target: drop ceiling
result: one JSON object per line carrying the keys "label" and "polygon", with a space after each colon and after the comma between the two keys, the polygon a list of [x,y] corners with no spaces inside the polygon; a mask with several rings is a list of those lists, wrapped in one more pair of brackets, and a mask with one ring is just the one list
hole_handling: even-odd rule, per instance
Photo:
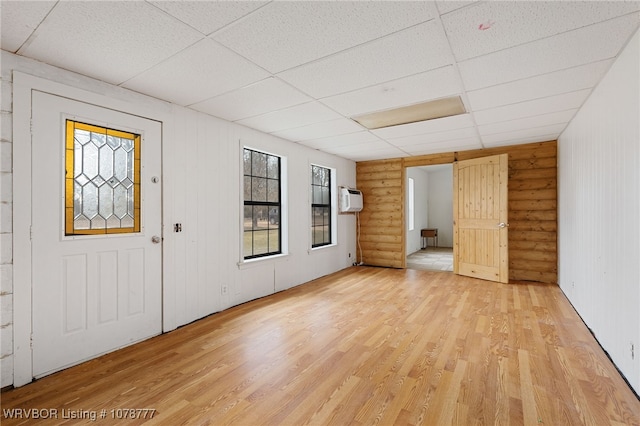
{"label": "drop ceiling", "polygon": [[[640,1],[534,1],[500,2],[447,1],[271,1],[220,2],[206,1],[1,1],[1,49],[8,51],[221,118],[316,149],[358,161],[438,153],[551,140],[558,137],[640,25]],[[351,119],[356,116],[460,95],[467,114],[372,130],[368,130]]]}

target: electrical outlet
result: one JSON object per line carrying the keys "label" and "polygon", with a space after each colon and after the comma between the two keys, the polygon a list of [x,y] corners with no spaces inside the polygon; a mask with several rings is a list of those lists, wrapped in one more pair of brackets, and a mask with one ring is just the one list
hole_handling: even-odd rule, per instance
{"label": "electrical outlet", "polygon": [[221,288],[221,293],[224,295],[228,293],[228,286],[224,285]]}
{"label": "electrical outlet", "polygon": [[634,360],[635,358],[634,348],[634,344],[632,341],[630,345],[631,359]]}

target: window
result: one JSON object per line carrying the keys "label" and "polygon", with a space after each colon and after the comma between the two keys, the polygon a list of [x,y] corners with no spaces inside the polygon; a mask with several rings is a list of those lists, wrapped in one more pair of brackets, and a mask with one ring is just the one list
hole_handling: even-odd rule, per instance
{"label": "window", "polygon": [[414,179],[412,178],[408,178],[408,231],[414,230],[415,224],[415,200]]}
{"label": "window", "polygon": [[65,174],[65,235],[73,235],[127,233],[140,232],[140,135],[67,120],[66,125]]}
{"label": "window", "polygon": [[318,247],[331,244],[332,240],[331,218],[332,214],[331,209],[331,170],[320,166],[311,165],[311,208],[312,216],[311,220],[312,240],[312,247]]}
{"label": "window", "polygon": [[281,158],[277,156],[245,148],[243,153],[244,185],[244,212],[243,253],[245,259],[249,259],[282,253],[281,242],[282,237],[280,225],[281,221]]}

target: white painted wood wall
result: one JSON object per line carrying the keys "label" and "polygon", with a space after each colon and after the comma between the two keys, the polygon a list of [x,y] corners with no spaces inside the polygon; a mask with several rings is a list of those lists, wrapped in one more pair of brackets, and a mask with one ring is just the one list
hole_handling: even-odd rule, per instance
{"label": "white painted wood wall", "polygon": [[445,168],[438,167],[431,170],[427,167],[429,178],[429,194],[428,199],[429,203],[428,214],[429,219],[428,228],[438,228],[438,243],[440,247],[453,247],[453,165]]}
{"label": "white painted wood wall", "polygon": [[[640,33],[636,33],[598,86],[559,139],[558,149],[559,215],[559,284],[587,325],[635,390],[640,394],[640,135]],[[630,352],[633,344],[635,353]]]}
{"label": "white painted wood wall", "polygon": [[[16,358],[15,346],[29,341],[28,330],[21,326],[28,323],[31,314],[26,289],[30,284],[14,266],[13,246],[24,252],[28,246],[28,234],[22,221],[16,226],[11,220],[22,212],[13,210],[12,186],[15,148],[20,144],[29,143],[28,120],[14,120],[14,103],[26,105],[28,96],[23,88],[14,91],[13,70],[36,77],[64,95],[87,102],[106,102],[111,108],[163,121],[163,201],[164,245],[163,250],[164,332],[210,314],[253,299],[292,287],[350,266],[355,257],[355,216],[337,215],[338,239],[336,245],[310,250],[310,163],[335,168],[338,185],[355,187],[355,163],[200,113],[153,99],[133,92],[14,55],[3,51],[1,80],[2,130],[0,149],[1,198],[0,259],[1,293],[0,335],[1,343],[0,363],[2,388],[26,378],[14,378],[14,365],[23,370],[28,361]],[[241,148],[243,144],[286,157],[288,178],[286,182],[288,197],[288,255],[241,264]],[[172,232],[174,223],[182,223],[183,233]]]}
{"label": "white painted wood wall", "polygon": [[408,225],[408,196],[405,197],[406,203],[405,210],[407,213],[405,216],[407,230],[406,233],[406,252],[407,256],[415,252],[420,250],[422,246],[421,229],[427,228],[428,222],[428,174],[423,170],[419,168],[406,168],[406,175],[407,183],[404,187],[408,189],[408,178],[414,178],[414,229],[409,232]]}

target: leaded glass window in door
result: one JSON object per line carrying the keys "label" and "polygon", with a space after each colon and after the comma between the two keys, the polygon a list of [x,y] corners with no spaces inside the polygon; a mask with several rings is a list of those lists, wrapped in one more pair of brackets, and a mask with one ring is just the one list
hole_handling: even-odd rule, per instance
{"label": "leaded glass window in door", "polygon": [[65,235],[128,233],[140,232],[140,135],[93,125],[67,120],[66,124],[65,177]]}

